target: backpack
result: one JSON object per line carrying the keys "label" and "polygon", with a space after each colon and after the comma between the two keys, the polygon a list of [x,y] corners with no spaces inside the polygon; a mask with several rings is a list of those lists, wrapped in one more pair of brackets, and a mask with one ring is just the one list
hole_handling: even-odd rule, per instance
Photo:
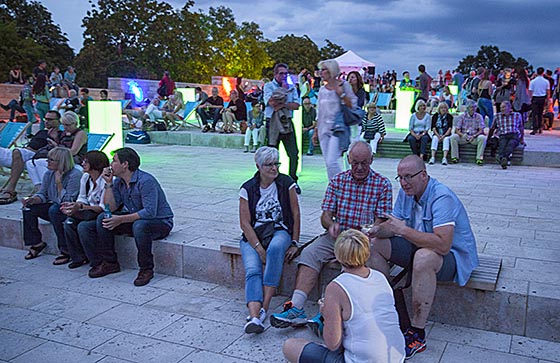
{"label": "backpack", "polygon": [[167,97],[168,95],[167,83],[166,85],[165,81],[157,90],[157,94],[163,98]]}
{"label": "backpack", "polygon": [[127,133],[125,140],[126,143],[137,144],[147,144],[151,143],[151,139],[148,133],[144,131],[140,130],[135,130]]}

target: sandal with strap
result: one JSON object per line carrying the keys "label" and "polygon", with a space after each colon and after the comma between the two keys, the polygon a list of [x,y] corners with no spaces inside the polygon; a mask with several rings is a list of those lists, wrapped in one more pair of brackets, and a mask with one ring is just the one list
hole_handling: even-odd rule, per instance
{"label": "sandal with strap", "polygon": [[60,254],[62,255],[57,256],[53,262],[53,265],[62,265],[66,264],[70,262],[70,256],[65,254]]}
{"label": "sandal with strap", "polygon": [[13,202],[17,201],[17,192],[13,191],[4,190],[0,192],[0,205],[4,205],[13,203]]}
{"label": "sandal with strap", "polygon": [[43,242],[38,246],[31,246],[28,253],[24,258],[27,260],[33,259],[37,257],[47,246],[48,245],[44,242]]}

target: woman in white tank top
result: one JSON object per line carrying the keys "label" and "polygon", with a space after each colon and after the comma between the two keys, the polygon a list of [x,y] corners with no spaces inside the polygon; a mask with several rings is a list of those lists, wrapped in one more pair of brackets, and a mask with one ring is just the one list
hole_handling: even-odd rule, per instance
{"label": "woman in white tank top", "polygon": [[323,337],[325,346],[302,339],[293,338],[286,341],[283,350],[285,357],[291,362],[302,362],[355,363],[359,362],[380,363],[400,363],[404,361],[405,353],[405,344],[403,335],[400,330],[391,287],[382,273],[368,268],[365,264],[370,255],[369,238],[360,232],[355,230],[348,230],[340,234],[335,243],[335,255],[343,268],[343,273],[330,283],[326,288],[324,302],[319,302],[324,321]]}

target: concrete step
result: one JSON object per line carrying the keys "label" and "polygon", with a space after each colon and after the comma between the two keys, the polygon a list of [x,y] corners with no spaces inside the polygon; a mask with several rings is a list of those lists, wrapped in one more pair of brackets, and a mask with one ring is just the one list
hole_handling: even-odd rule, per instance
{"label": "concrete step", "polygon": [[[495,291],[484,291],[471,288],[462,288],[452,284],[439,284],[434,304],[429,319],[432,321],[552,341],[560,342],[560,296],[550,293],[545,289],[528,291],[505,276],[499,278]],[[244,288],[244,270],[241,256],[231,251],[224,253],[218,248],[212,248],[207,246],[219,246],[223,241],[206,240],[203,244],[186,243],[180,232],[172,232],[167,238],[154,242],[153,249],[155,258],[156,272],[169,275],[195,279],[227,286],[240,288]],[[15,213],[10,216],[0,217],[0,246],[23,249],[22,234],[22,221]],[[116,245],[120,263],[123,267],[137,269],[135,243],[131,237],[118,237]],[[296,264],[285,265],[279,290],[280,294],[290,296],[295,282]],[[55,234],[49,223],[41,222],[40,227],[43,234],[43,240],[49,244],[46,253],[57,254]],[[310,299],[318,298],[324,286],[341,272],[337,269],[332,267],[323,270],[320,283],[311,294]],[[410,309],[410,289],[407,289],[409,311]]]}

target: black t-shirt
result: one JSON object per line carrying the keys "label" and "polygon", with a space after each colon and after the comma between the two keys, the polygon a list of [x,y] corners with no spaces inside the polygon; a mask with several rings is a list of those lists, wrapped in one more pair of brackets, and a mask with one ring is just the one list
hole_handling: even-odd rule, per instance
{"label": "black t-shirt", "polygon": [[28,147],[34,150],[38,150],[44,147],[48,144],[47,140],[49,136],[48,134],[48,130],[44,129],[36,133],[30,141],[27,146]]}

